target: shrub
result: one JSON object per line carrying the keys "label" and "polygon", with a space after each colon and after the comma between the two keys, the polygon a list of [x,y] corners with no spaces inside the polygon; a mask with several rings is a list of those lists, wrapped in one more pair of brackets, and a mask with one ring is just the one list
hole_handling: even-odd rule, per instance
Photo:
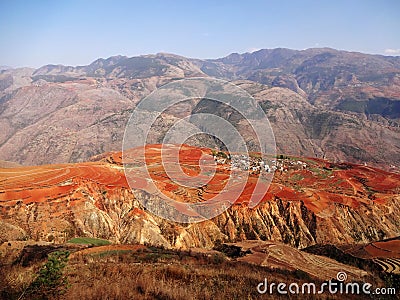
{"label": "shrub", "polygon": [[219,253],[214,253],[211,257],[211,262],[214,264],[218,264],[216,265],[222,264],[225,260],[225,256],[223,254]]}
{"label": "shrub", "polygon": [[54,296],[62,294],[66,290],[67,286],[67,280],[63,275],[63,271],[68,261],[69,251],[58,251],[48,254],[48,260],[45,265],[43,265],[39,271],[37,276],[27,289],[27,294],[34,298],[40,299],[44,299],[53,298]]}

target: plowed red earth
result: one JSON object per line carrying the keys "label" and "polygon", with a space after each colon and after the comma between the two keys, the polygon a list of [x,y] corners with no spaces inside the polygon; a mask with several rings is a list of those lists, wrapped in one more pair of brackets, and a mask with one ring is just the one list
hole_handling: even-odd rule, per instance
{"label": "plowed red earth", "polygon": [[238,260],[259,265],[280,269],[294,270],[299,269],[304,271],[313,276],[326,280],[328,280],[336,277],[337,273],[345,271],[352,278],[360,280],[367,275],[367,272],[361,270],[347,265],[342,264],[335,260],[327,258],[322,256],[310,254],[278,242],[268,241],[262,241],[248,240],[228,245],[233,245],[240,248],[243,253],[247,253],[242,257],[238,258]]}
{"label": "plowed red earth", "polygon": [[83,181],[87,182],[91,182],[102,185],[109,190],[122,187],[129,187],[124,174],[111,166],[102,162],[90,163],[52,165],[31,167],[25,167],[10,169],[0,169],[0,200],[1,206],[7,206],[14,205],[19,201],[23,201],[24,205],[34,202],[41,202],[56,199],[69,194],[76,190]]}
{"label": "plowed red earth", "polygon": [[[382,204],[400,194],[400,174],[389,173],[372,167],[350,164],[333,165],[323,160],[295,158],[307,163],[307,169],[295,170],[290,170],[286,172],[276,172],[272,183],[263,197],[263,202],[278,198],[287,201],[303,201],[308,208],[314,212],[323,214],[332,203],[340,203],[356,208],[361,202],[372,201]],[[101,185],[108,192],[122,188],[129,188],[123,169],[122,153],[116,152],[98,156],[94,162],[0,169],[0,208],[4,209],[8,206],[14,206],[20,201],[26,204],[36,202],[55,201],[73,193],[76,201],[80,201],[77,191],[81,183]],[[181,186],[169,178],[161,159],[161,153],[165,154],[164,161],[176,166],[180,166],[186,175],[178,175],[178,179],[190,182],[191,178],[198,175],[201,170],[199,164],[200,160],[204,166],[204,170],[206,174],[215,167],[210,149],[187,146],[164,145],[165,149],[161,150],[161,145],[147,145],[145,149],[145,158],[143,158],[143,148],[132,149],[124,153],[124,159],[130,166],[127,171],[132,179],[131,187],[153,193],[155,189],[147,178],[147,171],[156,187],[168,196],[182,202],[199,202],[211,199],[222,191],[230,178],[230,169],[228,165],[216,165],[216,173],[202,188]],[[235,199],[228,193],[224,193],[224,198],[239,205],[247,203],[250,199],[259,175],[250,174],[239,198]],[[231,192],[240,188],[240,180],[236,179]],[[179,165],[174,159],[179,152]],[[177,175],[173,169],[170,174]]]}
{"label": "plowed red earth", "polygon": [[396,238],[398,239],[394,239],[376,242],[369,243],[365,245],[356,245],[342,246],[344,251],[358,257],[369,259],[380,258],[396,258],[400,259],[400,238]]}

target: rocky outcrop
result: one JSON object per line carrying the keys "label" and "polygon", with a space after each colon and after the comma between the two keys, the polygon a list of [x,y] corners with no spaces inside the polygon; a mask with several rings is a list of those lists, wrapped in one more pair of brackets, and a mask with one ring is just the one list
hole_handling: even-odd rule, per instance
{"label": "rocky outcrop", "polygon": [[[117,190],[112,193],[102,194],[101,187],[90,187],[80,186],[81,199],[76,199],[77,192],[65,198],[59,198],[56,203],[45,203],[18,204],[3,215],[1,240],[30,239],[64,242],[74,236],[96,237],[110,240],[116,243],[145,243],[179,248],[200,247],[211,248],[218,242],[232,242],[251,239],[280,241],[296,247],[303,248],[317,243],[344,244],[374,241],[384,238],[399,235],[400,222],[397,217],[400,212],[399,200],[390,201],[384,205],[362,204],[357,209],[338,204],[334,204],[334,211],[331,217],[319,217],[300,201],[271,200],[251,209],[243,205],[235,205],[216,218],[199,223],[187,225],[169,222],[146,213],[130,191],[125,189]],[[383,215],[387,221],[382,223]]]}

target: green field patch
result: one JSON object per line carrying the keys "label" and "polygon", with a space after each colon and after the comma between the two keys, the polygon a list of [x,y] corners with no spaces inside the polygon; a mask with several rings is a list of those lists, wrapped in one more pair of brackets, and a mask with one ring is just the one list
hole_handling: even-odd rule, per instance
{"label": "green field patch", "polygon": [[309,169],[320,179],[326,179],[333,174],[333,171],[328,169],[321,168],[317,168],[313,167]]}
{"label": "green field patch", "polygon": [[290,180],[295,182],[300,181],[304,179],[304,176],[301,174],[295,173],[297,174],[295,174],[289,178],[291,179]]}
{"label": "green field patch", "polygon": [[108,251],[104,251],[92,254],[92,256],[96,256],[100,257],[111,256],[117,255],[124,254],[132,252],[132,250],[106,250]]}
{"label": "green field patch", "polygon": [[110,241],[102,239],[86,237],[79,237],[75,238],[72,238],[72,239],[68,241],[68,243],[81,244],[83,244],[95,246],[99,246],[110,245],[111,243]]}

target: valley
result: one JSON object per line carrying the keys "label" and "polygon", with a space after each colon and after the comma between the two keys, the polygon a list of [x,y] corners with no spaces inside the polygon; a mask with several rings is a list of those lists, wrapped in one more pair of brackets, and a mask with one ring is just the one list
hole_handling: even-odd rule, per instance
{"label": "valley", "polygon": [[[148,299],[195,299],[258,298],[257,285],[266,278],[270,281],[302,284],[311,281],[318,284],[337,279],[336,275],[343,271],[351,281],[369,282],[378,287],[398,287],[399,270],[400,202],[400,58],[341,51],[328,48],[297,50],[277,48],[239,54],[235,53],[219,59],[198,59],[163,53],[131,57],[117,56],[97,60],[86,66],[47,65],[40,68],[1,68],[0,73],[0,237],[0,266],[4,271],[0,276],[0,298],[16,299],[29,294],[36,273],[58,253],[69,256],[63,275],[74,288],[66,290],[61,299],[92,299],[105,294],[115,298],[130,297]],[[251,133],[243,123],[243,117],[222,105],[201,97],[190,99],[164,111],[152,126],[147,144],[122,151],[124,132],[131,115],[142,99],[166,84],[183,79],[199,77],[227,80],[251,95],[267,116],[275,135],[276,153],[265,156],[251,148],[249,153],[228,153],[217,140],[204,135],[193,136],[182,145],[161,143],[174,122],[203,113],[216,115],[243,129],[244,139],[251,144]],[[225,209],[219,213],[211,204],[215,196]],[[327,299],[340,299],[339,295],[322,295]],[[203,184],[192,186],[201,177]],[[164,218],[166,210],[173,220]],[[364,299],[352,294],[349,299]]]}

